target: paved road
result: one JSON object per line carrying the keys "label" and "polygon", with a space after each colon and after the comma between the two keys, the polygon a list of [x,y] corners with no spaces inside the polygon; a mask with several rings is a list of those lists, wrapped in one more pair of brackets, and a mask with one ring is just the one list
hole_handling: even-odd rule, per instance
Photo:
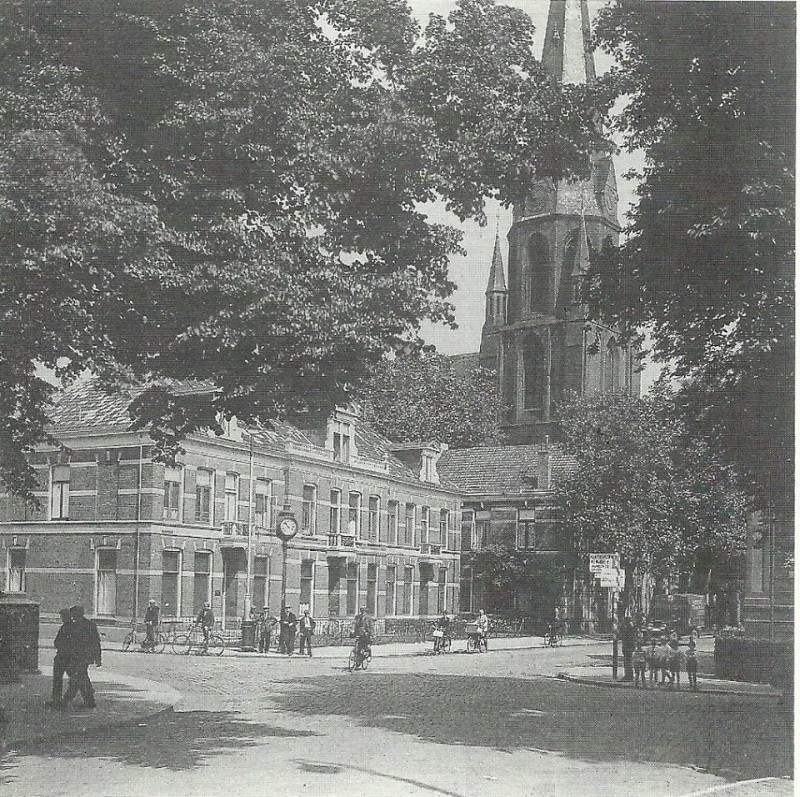
{"label": "paved road", "polygon": [[[726,794],[715,790],[732,781],[790,774],[791,707],[766,700],[694,694],[637,693],[568,683],[552,678],[561,669],[599,653],[595,645],[551,650],[494,651],[489,654],[375,658],[369,672],[350,674],[344,668],[346,650],[339,659],[278,659],[177,657],[106,653],[103,664],[130,675],[154,679],[179,689],[185,696],[176,710],[107,736],[65,740],[10,755],[0,773],[15,795],[175,795],[427,795],[486,797],[514,795],[612,797],[651,795]],[[775,780],[748,785],[747,796],[791,794],[791,783]]]}

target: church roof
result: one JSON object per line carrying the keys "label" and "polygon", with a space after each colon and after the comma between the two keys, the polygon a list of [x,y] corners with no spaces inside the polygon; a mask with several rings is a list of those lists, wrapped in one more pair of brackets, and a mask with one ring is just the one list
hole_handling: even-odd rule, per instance
{"label": "church roof", "polygon": [[581,84],[592,83],[595,79],[595,69],[593,56],[590,45],[590,22],[586,0],[551,0],[550,4],[542,58],[542,62],[546,71],[562,83]]}
{"label": "church roof", "polygon": [[499,233],[496,236],[493,255],[488,283],[486,293],[504,293],[507,291],[504,273],[504,266],[502,257]]}

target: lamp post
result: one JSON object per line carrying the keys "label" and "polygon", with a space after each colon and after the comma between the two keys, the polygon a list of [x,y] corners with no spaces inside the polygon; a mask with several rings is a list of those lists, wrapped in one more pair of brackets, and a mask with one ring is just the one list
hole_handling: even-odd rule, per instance
{"label": "lamp post", "polygon": [[281,592],[281,611],[286,604],[287,578],[287,565],[289,541],[296,535],[298,528],[297,520],[287,500],[286,499],[283,509],[278,513],[276,531],[277,536],[281,539],[282,545],[282,569]]}

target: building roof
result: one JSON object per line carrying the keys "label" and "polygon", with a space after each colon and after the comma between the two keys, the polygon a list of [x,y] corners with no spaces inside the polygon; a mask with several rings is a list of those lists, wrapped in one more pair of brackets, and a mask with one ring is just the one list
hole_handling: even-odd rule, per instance
{"label": "building roof", "polygon": [[[533,492],[538,489],[548,489],[556,479],[572,467],[572,460],[555,445],[526,445],[453,449],[444,452],[438,464],[438,469],[442,477],[446,479],[468,494],[507,496]],[[550,481],[548,485],[548,458]]]}

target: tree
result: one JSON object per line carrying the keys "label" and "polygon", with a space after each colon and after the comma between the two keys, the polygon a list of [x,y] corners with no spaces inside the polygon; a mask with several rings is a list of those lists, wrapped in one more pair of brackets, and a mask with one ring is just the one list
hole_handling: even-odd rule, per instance
{"label": "tree", "polygon": [[[741,568],[745,537],[747,500],[731,467],[716,459],[706,445],[689,435],[675,409],[672,396],[662,387],[644,400],[621,395],[590,395],[564,402],[558,410],[564,448],[574,463],[555,486],[567,538],[579,560],[590,552],[619,553],[626,572],[627,599],[638,609],[647,590],[647,579],[652,577],[679,589],[710,588],[710,569],[719,569],[718,580],[727,583],[731,569]],[[634,583],[642,585],[638,590],[631,588]]]}
{"label": "tree", "polygon": [[[135,424],[149,430],[164,457],[174,453],[181,437],[219,414],[253,420],[328,409],[346,400],[386,353],[416,346],[422,320],[453,323],[447,263],[460,246],[457,230],[430,222],[416,206],[441,196],[459,216],[482,219],[485,195],[510,204],[533,173],[557,177],[586,172],[588,153],[598,145],[596,120],[611,98],[561,86],[543,73],[532,54],[532,26],[525,13],[496,6],[489,0],[462,0],[448,21],[432,15],[424,38],[402,0],[226,0],[150,2],[146,0],[9,1],[0,10],[0,231],[2,313],[0,317],[0,475],[11,488],[28,496],[34,482],[23,453],[45,438],[49,390],[36,368],[48,365],[64,382],[89,369],[113,389],[144,382],[151,387],[130,406]],[[208,379],[218,387],[210,409],[170,389],[171,380]]]}
{"label": "tree", "polygon": [[792,485],[793,433],[794,314],[793,305],[794,249],[795,11],[789,3],[658,2],[634,3],[619,0],[601,11],[595,31],[600,44],[615,56],[619,65],[611,77],[628,99],[615,124],[630,149],[642,149],[646,158],[624,245],[591,263],[590,298],[594,314],[626,329],[633,338],[642,329],[650,330],[655,357],[670,364],[681,387],[678,398],[687,422],[710,440],[722,457],[737,462],[760,490],[774,490],[779,482]]}
{"label": "tree", "polygon": [[464,368],[456,358],[423,353],[418,355],[402,357],[384,364],[366,384],[363,394],[364,418],[377,430],[391,439],[401,442],[437,440],[458,449],[499,443],[499,395],[495,372],[478,367]]}

